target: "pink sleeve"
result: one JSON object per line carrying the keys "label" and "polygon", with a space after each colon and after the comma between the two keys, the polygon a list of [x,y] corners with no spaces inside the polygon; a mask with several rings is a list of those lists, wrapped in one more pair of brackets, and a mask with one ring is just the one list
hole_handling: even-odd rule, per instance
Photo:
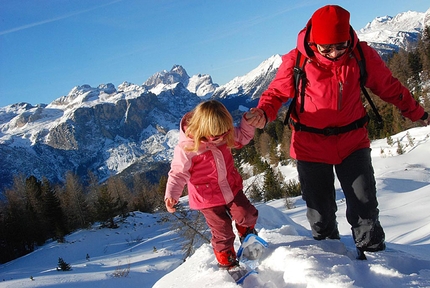
{"label": "pink sleeve", "polygon": [[235,127],[235,136],[234,134],[235,140],[235,148],[241,148],[245,145],[249,143],[253,138],[255,133],[255,127],[254,127],[247,123],[247,122],[244,118],[245,113],[242,117],[239,127]]}

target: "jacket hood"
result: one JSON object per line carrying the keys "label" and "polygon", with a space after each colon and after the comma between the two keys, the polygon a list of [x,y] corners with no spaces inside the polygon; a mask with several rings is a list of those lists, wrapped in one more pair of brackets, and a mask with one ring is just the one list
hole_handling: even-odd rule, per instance
{"label": "jacket hood", "polygon": [[186,136],[185,132],[187,127],[187,123],[190,118],[191,118],[192,114],[192,112],[187,112],[183,117],[180,122],[179,136],[179,140],[178,143],[182,146],[188,143],[192,144],[194,142],[193,139],[190,138]]}
{"label": "jacket hood", "polygon": [[[299,33],[297,39],[297,49],[304,55],[308,58],[315,58],[315,52],[309,47],[308,42],[312,42],[311,35],[311,20],[309,20],[306,26]],[[358,44],[359,40],[357,35],[353,29],[351,25],[350,27],[350,40],[352,44],[351,46],[351,50],[353,50],[357,44]]]}

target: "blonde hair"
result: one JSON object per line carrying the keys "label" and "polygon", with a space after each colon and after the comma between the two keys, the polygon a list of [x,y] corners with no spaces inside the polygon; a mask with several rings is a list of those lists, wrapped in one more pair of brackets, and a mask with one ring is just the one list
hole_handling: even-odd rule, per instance
{"label": "blonde hair", "polygon": [[208,141],[207,137],[221,135],[229,131],[224,137],[224,141],[226,142],[228,147],[234,147],[234,129],[232,116],[224,105],[218,101],[214,100],[210,100],[201,103],[194,108],[188,121],[185,133],[187,137],[193,138],[194,142],[194,147],[185,147],[184,149],[188,151],[197,151],[202,141]]}

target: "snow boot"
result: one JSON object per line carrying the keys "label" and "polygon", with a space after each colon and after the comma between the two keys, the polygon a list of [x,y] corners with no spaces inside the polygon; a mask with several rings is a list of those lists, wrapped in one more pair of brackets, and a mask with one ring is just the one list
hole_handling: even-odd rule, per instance
{"label": "snow boot", "polygon": [[254,226],[247,227],[241,226],[236,224],[236,226],[239,236],[240,243],[242,244],[244,240],[249,234],[253,234],[258,236],[258,234],[254,227]]}
{"label": "snow boot", "polygon": [[216,259],[217,259],[219,268],[228,270],[236,266],[239,266],[239,262],[236,258],[236,253],[234,249],[234,247],[232,247],[228,249],[223,251],[216,251],[214,248],[214,252]]}

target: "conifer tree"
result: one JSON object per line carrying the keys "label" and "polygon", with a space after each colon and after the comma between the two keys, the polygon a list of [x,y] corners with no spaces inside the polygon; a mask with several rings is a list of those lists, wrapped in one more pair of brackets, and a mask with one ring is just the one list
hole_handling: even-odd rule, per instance
{"label": "conifer tree", "polygon": [[62,207],[67,219],[67,226],[73,230],[79,228],[84,228],[88,226],[92,221],[91,210],[86,197],[85,193],[85,189],[81,182],[76,174],[68,172],[65,177],[65,182],[63,188],[61,189],[61,193],[58,194],[61,201]]}
{"label": "conifer tree", "polygon": [[250,185],[248,189],[250,191],[248,192],[250,199],[251,197],[252,202],[259,202],[263,200],[263,194],[261,190],[261,189],[254,183]]}
{"label": "conifer tree", "polygon": [[409,79],[411,75],[410,67],[411,66],[407,65],[408,61],[408,54],[405,50],[401,49],[400,49],[398,53],[396,53],[388,60],[388,64],[391,71],[394,77],[396,77],[403,85],[407,86],[408,82],[408,78]]}
{"label": "conifer tree", "polygon": [[397,141],[397,150],[396,150],[399,156],[400,155],[401,155],[405,153],[404,147],[402,143],[401,143],[399,139]]}
{"label": "conifer tree", "polygon": [[114,222],[114,218],[119,211],[119,201],[112,196],[108,189],[106,185],[103,185],[100,189],[97,201],[95,204],[96,208],[97,220],[107,223],[108,228],[117,228]]}
{"label": "conifer tree", "polygon": [[[155,195],[154,196],[154,210],[159,209],[164,207],[164,197],[167,184],[168,176],[166,175],[162,175],[160,178],[158,185],[152,185],[154,188]],[[188,195],[187,190],[188,189],[184,189],[184,195]]]}
{"label": "conifer tree", "polygon": [[46,224],[48,228],[48,235],[59,241],[64,241],[64,237],[67,233],[64,214],[61,205],[59,198],[57,196],[56,191],[52,187],[49,181],[45,177],[42,181],[42,190],[44,201],[44,215],[46,218]]}
{"label": "conifer tree", "polygon": [[[27,220],[25,225],[26,237],[28,241],[33,241],[39,245],[43,244],[49,236],[48,235],[45,215],[44,214],[44,201],[42,192],[41,183],[35,176],[31,176],[25,179],[24,188],[25,210],[24,216]],[[20,181],[19,187],[23,187],[22,186]]]}
{"label": "conifer tree", "polygon": [[415,86],[416,85],[420,82],[420,74],[422,71],[423,66],[422,65],[419,53],[417,50],[415,50],[408,53],[408,63],[410,70],[411,74],[410,77],[414,82]]}
{"label": "conifer tree", "polygon": [[0,263],[4,263],[18,257],[30,252],[33,250],[33,245],[30,239],[30,246],[26,247],[26,237],[27,237],[25,229],[25,203],[17,193],[12,188],[5,191],[6,200],[1,207],[0,216],[1,223],[0,238]]}
{"label": "conifer tree", "polygon": [[266,202],[270,200],[283,198],[284,193],[282,187],[282,179],[278,178],[280,176],[275,174],[273,169],[269,166],[266,171],[265,175],[263,188],[264,194],[264,199]]}
{"label": "conifer tree", "polygon": [[59,256],[58,263],[57,271],[70,271],[71,269],[71,265],[66,262],[60,257]]}
{"label": "conifer tree", "polygon": [[417,50],[418,50],[419,56],[421,61],[423,74],[424,76],[422,80],[423,82],[429,80],[430,78],[430,26],[426,26],[423,30],[423,35],[421,39],[419,40]]}
{"label": "conifer tree", "polygon": [[129,210],[128,211],[128,206],[129,200],[133,198],[132,197],[130,192],[124,181],[120,178],[120,177],[116,176],[114,177],[110,177],[107,181],[107,187],[108,189],[110,194],[115,198],[118,203],[119,214],[120,213],[122,217],[126,217],[127,214]]}
{"label": "conifer tree", "polygon": [[133,201],[133,209],[148,213],[152,213],[158,209],[164,206],[164,193],[167,180],[166,176],[162,176],[160,179],[160,182],[158,186],[151,183],[144,177],[141,178],[139,175],[135,175],[133,182],[133,190],[136,191]]}
{"label": "conifer tree", "polygon": [[278,146],[277,142],[273,139],[270,139],[269,144],[269,158],[270,164],[275,165],[278,163],[279,163]]}

